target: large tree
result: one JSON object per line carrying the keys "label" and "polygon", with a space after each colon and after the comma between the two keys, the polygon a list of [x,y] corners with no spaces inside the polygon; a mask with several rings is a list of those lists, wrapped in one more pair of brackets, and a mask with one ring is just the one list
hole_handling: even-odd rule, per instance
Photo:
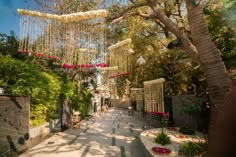
{"label": "large tree", "polygon": [[[155,21],[159,22],[159,25],[167,32],[166,35],[170,32],[175,35],[179,43],[178,47],[200,64],[207,78],[208,90],[210,98],[211,104],[211,117],[209,137],[210,155],[217,151],[213,148],[214,140],[214,130],[218,129],[215,127],[216,121],[220,120],[218,115],[223,108],[223,100],[225,96],[230,90],[232,85],[231,80],[228,74],[223,61],[222,62],[221,54],[214,43],[213,43],[204,17],[202,5],[199,0],[184,0],[183,2],[179,0],[163,1],[149,0],[144,1],[131,1],[131,4],[121,11],[109,19],[114,22],[117,22],[112,19],[122,19],[118,17],[127,17],[136,15],[144,17],[146,19]],[[168,11],[166,6],[170,5],[173,7],[178,6],[179,14],[183,8],[182,3],[184,3],[186,8],[188,23],[187,28],[180,27],[177,20],[173,20],[174,18],[172,15],[176,14],[170,8]],[[149,6],[150,10],[148,12],[144,13],[136,10],[142,6]]]}

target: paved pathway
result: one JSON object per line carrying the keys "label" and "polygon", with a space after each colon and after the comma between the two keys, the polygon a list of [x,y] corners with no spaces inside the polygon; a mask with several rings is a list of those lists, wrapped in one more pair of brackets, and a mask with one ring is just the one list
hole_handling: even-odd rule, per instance
{"label": "paved pathway", "polygon": [[[146,123],[139,119],[135,113],[134,116],[128,116],[128,111],[124,110],[117,109],[111,108],[109,112],[101,116],[95,115],[90,119],[86,121],[82,121],[81,129],[77,128],[68,130],[64,132],[60,132],[56,134],[42,143],[32,148],[19,157],[149,157],[150,155],[148,154],[140,140],[139,135],[142,131],[142,126]],[[87,123],[87,125],[83,125],[83,123]]]}

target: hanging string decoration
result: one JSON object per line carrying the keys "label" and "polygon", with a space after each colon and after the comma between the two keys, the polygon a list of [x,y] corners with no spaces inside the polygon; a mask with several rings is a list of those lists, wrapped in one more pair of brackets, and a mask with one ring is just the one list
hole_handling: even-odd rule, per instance
{"label": "hanging string decoration", "polygon": [[131,43],[132,41],[129,37],[128,39],[121,41],[109,47],[108,48],[108,49],[110,53],[109,61],[109,65],[112,67],[116,66],[118,67],[117,74],[115,75],[110,75],[109,78],[115,78],[128,75],[131,74],[131,67],[130,60],[130,56],[128,52],[131,48]]}
{"label": "hanging string decoration", "polygon": [[148,116],[153,119],[153,118],[157,118],[158,113],[164,113],[164,91],[163,84],[165,81],[164,77],[159,79],[149,81],[145,81],[144,84],[144,93],[145,109],[144,109]]}
{"label": "hanging string decoration", "polygon": [[117,79],[109,79],[110,75],[117,75],[118,67],[119,66],[115,66],[109,67],[110,66],[106,67],[98,67],[97,69],[100,73],[102,77],[101,78],[101,84],[108,87],[109,91],[110,97],[115,98],[117,95]]}
{"label": "hanging string decoration", "polygon": [[78,71],[83,72],[87,72],[96,67],[107,67],[108,65],[105,61],[105,55],[106,51],[105,46],[105,36],[104,25],[101,25],[97,26],[91,21],[86,21],[79,24],[79,35],[77,40],[79,41],[78,44],[79,42],[78,48],[76,53],[77,55],[78,65]]}
{"label": "hanging string decoration", "polygon": [[108,85],[111,99],[116,99],[118,94],[117,87],[117,79],[109,79],[109,81]]}
{"label": "hanging string decoration", "polygon": [[129,99],[130,95],[130,86],[131,82],[126,78],[125,83],[126,81],[125,87],[125,91],[123,97],[124,98],[127,100]]}
{"label": "hanging string decoration", "polygon": [[85,12],[81,12],[69,14],[63,15],[58,15],[46,13],[43,13],[36,11],[29,10],[17,9],[18,14],[23,15],[35,17],[39,17],[45,19],[49,19],[57,21],[63,23],[79,22],[84,20],[100,18],[106,17],[108,13],[107,11],[103,9],[99,10],[94,10]]}
{"label": "hanging string decoration", "polygon": [[61,61],[62,65],[65,69],[75,69],[75,68],[79,71],[88,71],[96,67],[105,67],[109,64],[105,63],[106,59],[106,50],[105,46],[106,42],[105,37],[106,37],[105,24],[105,18],[108,14],[107,10],[102,9],[83,12],[79,12],[70,14],[58,15],[46,13],[42,13],[37,11],[18,9],[18,12],[20,16],[20,30],[19,37],[20,39],[18,52],[21,53],[26,54],[40,58],[46,58],[57,61]]}
{"label": "hanging string decoration", "polygon": [[144,104],[143,105],[144,95],[144,88],[130,88],[131,101],[135,102],[137,111],[139,111],[140,114],[142,109],[142,108]]}

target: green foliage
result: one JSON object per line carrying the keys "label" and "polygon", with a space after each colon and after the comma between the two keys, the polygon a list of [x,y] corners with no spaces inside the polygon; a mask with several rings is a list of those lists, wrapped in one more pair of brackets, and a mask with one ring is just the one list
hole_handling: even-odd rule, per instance
{"label": "green foliage", "polygon": [[195,157],[195,156],[200,154],[202,152],[202,148],[201,147],[198,143],[188,142],[186,143],[185,143],[181,145],[179,150],[180,154],[182,154],[187,157]]}
{"label": "green foliage", "polygon": [[[47,65],[47,60],[39,59],[41,60],[33,60],[29,63],[30,58],[25,55],[16,52],[18,47],[18,43],[14,35],[8,36],[4,34],[0,34],[0,53],[3,55],[0,55],[0,86],[4,86],[6,94],[22,96],[23,95],[30,95],[30,125],[33,126],[39,125],[45,122],[59,117],[59,98],[66,100],[73,105],[84,115],[88,114],[89,106],[92,95],[87,89],[88,88],[83,88],[80,92],[77,91],[78,87],[76,82],[72,80],[74,74],[63,73],[65,75],[60,76],[55,73],[56,72],[55,66],[52,66],[52,64]],[[22,59],[23,61],[17,60]]]}
{"label": "green foliage", "polygon": [[[107,31],[108,36],[107,41],[110,45],[117,41],[122,40],[128,38],[132,38],[133,48],[135,52],[130,58],[132,66],[132,75],[130,75],[128,79],[131,81],[131,86],[134,87],[142,88],[144,81],[156,79],[162,77],[166,79],[165,86],[165,95],[171,96],[179,94],[186,92],[185,86],[192,83],[191,76],[191,71],[195,68],[190,64],[192,64],[192,60],[186,57],[182,51],[176,49],[170,50],[166,50],[166,46],[168,42],[176,38],[172,36],[162,24],[152,19],[143,18],[139,16],[132,16],[130,17],[121,19],[121,20],[109,27]],[[168,17],[174,12],[177,11],[179,4],[166,1],[161,1],[157,3],[164,8],[162,8]],[[142,5],[136,8],[135,7],[129,10],[130,13],[136,12],[150,14],[150,8],[145,5]],[[176,16],[176,21],[178,25],[182,27],[187,26],[185,17],[186,13],[182,12],[182,19]],[[146,64],[142,66],[138,66],[136,63],[137,59],[141,56],[146,60]],[[108,16],[113,16],[122,9],[118,7],[112,7],[110,11],[114,11]],[[124,91],[121,85],[123,82],[118,82],[120,88],[118,92]],[[135,1],[135,4],[143,3],[144,1]]]}
{"label": "green foliage", "polygon": [[225,0],[225,4],[224,6],[220,5],[221,7],[217,7],[217,8],[210,4],[205,9],[204,7],[204,12],[207,18],[208,22],[208,28],[212,37],[213,40],[216,44],[218,49],[221,51],[223,60],[227,68],[236,67],[236,61],[235,63],[236,57],[236,51],[235,47],[236,41],[236,31],[235,26],[236,22],[234,16],[235,18],[235,7],[236,1],[231,1]]}
{"label": "green foliage", "polygon": [[46,123],[46,116],[48,112],[48,108],[45,105],[41,104],[36,104],[38,105],[34,105],[32,106],[31,104],[30,111],[31,109],[30,114],[30,126],[35,126],[43,124],[45,121]]}
{"label": "green foliage", "polygon": [[170,137],[166,134],[163,132],[159,133],[155,138],[155,142],[162,145],[167,145],[171,143]]}
{"label": "green foliage", "polygon": [[15,36],[15,34],[12,30],[10,33],[10,35],[8,35],[0,33],[0,55],[3,54],[1,55],[5,55],[9,54],[13,56],[16,55],[16,52],[18,48],[18,42]]}
{"label": "green foliage", "polygon": [[30,109],[31,125],[38,125],[49,120],[49,119],[53,119],[58,117],[58,99],[61,89],[61,83],[60,79],[57,75],[50,73],[42,72],[35,66],[29,63],[25,63],[21,61],[12,58],[8,56],[4,57],[2,56],[0,59],[0,85],[5,86],[5,93],[7,94],[23,96],[21,95],[27,95],[31,96],[31,104]]}
{"label": "green foliage", "polygon": [[179,132],[186,135],[194,135],[195,134],[195,130],[189,126],[184,126],[179,128]]}
{"label": "green foliage", "polygon": [[0,72],[1,70],[0,76],[0,80],[6,84],[7,84],[6,90],[4,91],[8,94],[19,95],[30,95],[32,91],[33,86],[34,87],[38,80],[42,79],[43,78],[40,74],[40,71],[30,64],[26,64],[18,60],[16,60],[8,56],[6,57],[0,57]]}
{"label": "green foliage", "polygon": [[62,83],[63,81],[61,89],[61,95],[63,98],[64,99],[68,100],[72,99],[75,95],[75,91],[77,87],[76,83],[73,81],[71,81],[66,73],[64,73],[64,75],[62,77]]}
{"label": "green foliage", "polygon": [[125,81],[126,77],[121,77],[117,79],[117,92],[120,97],[123,97],[121,96],[125,93],[125,89],[126,79]]}
{"label": "green foliage", "polygon": [[59,79],[55,74],[51,74],[44,72],[43,72],[40,74],[44,77],[35,84],[37,87],[32,89],[31,108],[31,121],[36,121],[36,122],[43,119],[44,121],[48,121],[51,119],[59,118],[58,117],[58,113],[59,109],[58,102],[58,98],[60,93],[61,87],[61,83]]}
{"label": "green foliage", "polygon": [[224,3],[224,13],[223,11],[226,20],[229,25],[231,26],[235,26],[236,22],[235,18],[234,18],[236,15],[236,1],[234,0],[222,0]]}
{"label": "green foliage", "polygon": [[159,65],[162,72],[162,77],[166,79],[165,87],[165,91],[166,95],[170,96],[175,95],[186,92],[186,88],[182,88],[187,85],[187,84],[191,82],[191,72],[193,69],[192,62],[191,64],[191,59],[187,58],[185,54],[182,52],[178,50],[174,49],[175,50],[170,50],[167,52],[161,55],[159,59]]}
{"label": "green foliage", "polygon": [[88,114],[90,103],[91,105],[91,98],[94,96],[87,90],[83,90],[80,92],[81,96],[79,103],[79,111],[81,112],[82,116],[84,116]]}
{"label": "green foliage", "polygon": [[83,84],[79,91],[77,87],[77,90],[75,90],[75,94],[76,93],[72,100],[72,108],[75,110],[80,112],[82,117],[88,115],[90,104],[91,106],[91,99],[93,96],[93,95],[89,89],[88,89],[87,85]]}

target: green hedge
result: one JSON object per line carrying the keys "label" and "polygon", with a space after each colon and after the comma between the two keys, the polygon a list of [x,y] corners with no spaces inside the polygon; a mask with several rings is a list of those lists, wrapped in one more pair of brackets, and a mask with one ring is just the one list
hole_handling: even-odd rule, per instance
{"label": "green hedge", "polygon": [[6,86],[5,92],[6,94],[17,95],[21,96],[24,95],[29,95],[31,98],[31,104],[30,110],[31,110],[30,114],[31,120],[30,122],[31,126],[39,125],[49,120],[49,119],[53,119],[58,117],[58,98],[61,91],[61,82],[60,77],[54,74],[40,71],[36,66],[30,63],[25,63],[19,60],[10,57],[6,57],[0,56],[0,86]]}
{"label": "green hedge", "polygon": [[52,119],[59,118],[59,100],[63,99],[69,101],[72,108],[78,111],[83,115],[87,115],[90,103],[91,97],[93,96],[87,88],[87,86],[82,86],[79,90],[77,83],[69,78],[67,74],[60,76],[55,73],[42,71],[36,65],[6,56],[0,56],[0,86],[5,86],[6,88],[5,92],[6,94],[22,96],[23,95],[29,95],[31,99],[30,100],[30,125],[33,126],[39,125]]}

